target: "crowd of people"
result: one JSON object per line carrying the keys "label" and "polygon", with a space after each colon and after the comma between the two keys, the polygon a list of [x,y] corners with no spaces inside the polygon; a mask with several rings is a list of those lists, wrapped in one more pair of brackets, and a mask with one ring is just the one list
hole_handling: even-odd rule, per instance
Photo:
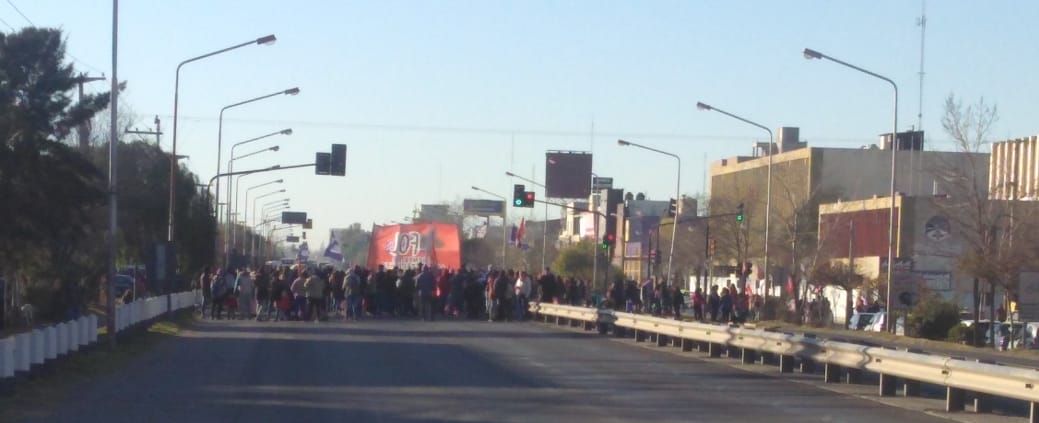
{"label": "crowd of people", "polygon": [[760,308],[762,301],[760,296],[750,295],[737,289],[736,285],[731,283],[727,286],[720,288],[713,284],[707,294],[699,287],[687,295],[676,285],[669,286],[662,282],[648,279],[639,286],[635,280],[615,281],[610,289],[606,306],[618,311],[622,311],[672,317],[677,320],[682,320],[683,309],[691,309],[694,320],[700,321],[742,323],[751,318],[752,311]]}
{"label": "crowd of people", "polygon": [[307,267],[301,264],[292,266],[248,268],[204,269],[197,280],[197,286],[203,293],[202,318],[319,321],[332,319],[353,320],[375,317],[410,317],[431,321],[438,316],[496,321],[526,320],[529,316],[529,305],[532,300],[574,305],[588,305],[588,283],[579,279],[558,277],[547,268],[537,277],[526,271],[504,270],[489,268],[484,271],[441,269],[420,265],[413,269],[385,268],[367,269],[357,265],[347,270],[337,270],[331,267]]}
{"label": "crowd of people", "polygon": [[438,317],[485,319],[489,321],[521,321],[529,318],[529,306],[532,301],[579,306],[598,306],[626,312],[665,316],[681,320],[683,312],[690,313],[695,321],[742,323],[752,319],[751,314],[761,306],[761,297],[743,292],[731,283],[726,286],[711,286],[708,293],[699,288],[690,293],[683,292],[680,287],[649,279],[640,285],[635,280],[615,281],[604,295],[593,295],[590,283],[582,279],[558,276],[548,269],[536,276],[526,271],[488,268],[482,271],[471,269],[443,269],[420,265],[413,269],[384,268],[369,269],[359,266],[343,270],[327,267],[308,267],[301,264],[293,266],[202,270],[197,285],[203,293],[202,317],[216,319],[294,320],[300,321],[351,320],[378,317],[418,318],[431,321]]}

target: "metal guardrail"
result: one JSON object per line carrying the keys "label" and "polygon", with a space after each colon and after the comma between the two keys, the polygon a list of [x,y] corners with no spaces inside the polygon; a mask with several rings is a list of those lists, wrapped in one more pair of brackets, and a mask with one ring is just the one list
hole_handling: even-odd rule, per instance
{"label": "metal guardrail", "polygon": [[823,365],[824,382],[838,382],[844,377],[855,382],[863,371],[879,374],[879,396],[893,396],[896,392],[896,377],[904,386],[903,395],[915,395],[919,383],[938,385],[946,388],[946,411],[963,411],[968,391],[974,393],[976,412],[990,408],[987,396],[1009,398],[1030,402],[1029,422],[1039,422],[1039,371],[965,360],[961,358],[935,355],[834,341],[820,340],[810,336],[735,327],[725,325],[685,322],[637,314],[552,304],[531,304],[531,311],[546,321],[573,326],[582,325],[588,330],[595,328],[602,334],[612,333],[616,336],[633,336],[638,342],[654,338],[660,347],[670,343],[687,351],[694,349],[707,352],[713,357],[720,357],[723,352],[730,357],[742,359],[744,363],[763,362],[778,363],[781,372],[793,372],[796,363],[804,373],[814,373],[816,364]]}
{"label": "metal guardrail", "polygon": [[[98,316],[91,314],[72,320],[32,330],[0,339],[0,391],[13,392],[15,377],[39,371],[55,360],[95,346],[98,341]],[[198,291],[187,291],[178,293],[142,299],[123,305],[117,305],[115,316],[117,332],[137,327],[167,312],[167,304],[172,311],[193,307],[200,302],[200,295]]]}

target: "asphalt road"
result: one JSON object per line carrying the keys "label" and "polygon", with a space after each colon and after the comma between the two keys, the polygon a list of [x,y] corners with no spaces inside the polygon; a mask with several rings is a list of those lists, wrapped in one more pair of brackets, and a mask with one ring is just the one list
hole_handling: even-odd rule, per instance
{"label": "asphalt road", "polygon": [[626,422],[663,421],[874,422],[944,421],[937,418],[693,358],[636,347],[604,337],[532,324],[453,321],[370,320],[358,323],[233,322],[201,322],[127,364],[122,370],[73,389],[61,405],[32,416],[30,422],[332,422]]}

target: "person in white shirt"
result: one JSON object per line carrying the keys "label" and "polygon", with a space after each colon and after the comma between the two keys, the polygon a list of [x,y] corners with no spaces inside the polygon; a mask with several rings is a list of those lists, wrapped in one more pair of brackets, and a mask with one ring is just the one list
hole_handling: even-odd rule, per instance
{"label": "person in white shirt", "polygon": [[246,269],[239,272],[235,285],[238,298],[239,318],[251,318],[251,313],[255,310],[254,297],[255,293],[253,280],[248,269]]}
{"label": "person in white shirt", "polygon": [[515,283],[515,320],[522,321],[525,319],[528,306],[528,300],[531,290],[531,282],[529,274],[523,270],[519,275]]}

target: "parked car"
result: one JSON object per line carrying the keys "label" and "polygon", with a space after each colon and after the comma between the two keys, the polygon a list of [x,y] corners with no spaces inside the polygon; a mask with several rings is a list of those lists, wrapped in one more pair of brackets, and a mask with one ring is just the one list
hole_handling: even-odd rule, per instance
{"label": "parked car", "polygon": [[[887,313],[884,311],[873,313],[854,313],[849,320],[848,329],[853,330],[858,330],[874,332],[883,332],[885,328],[885,323],[887,319]],[[896,335],[905,335],[905,321],[904,317],[899,317],[896,321]]]}
{"label": "parked car", "polygon": [[[978,327],[982,334],[984,346],[997,346],[1000,350],[1027,348],[1030,349],[1039,349],[1039,322],[1014,322],[1012,326],[1009,322],[992,322],[988,320],[978,320]],[[973,319],[961,321],[966,326],[971,328],[974,324]],[[995,343],[993,343],[991,326],[996,325],[995,332]]]}
{"label": "parked car", "polygon": [[114,288],[115,286],[114,293],[116,298],[122,297],[127,290],[131,290],[133,287],[133,279],[131,276],[122,274],[117,274],[115,279]]}

